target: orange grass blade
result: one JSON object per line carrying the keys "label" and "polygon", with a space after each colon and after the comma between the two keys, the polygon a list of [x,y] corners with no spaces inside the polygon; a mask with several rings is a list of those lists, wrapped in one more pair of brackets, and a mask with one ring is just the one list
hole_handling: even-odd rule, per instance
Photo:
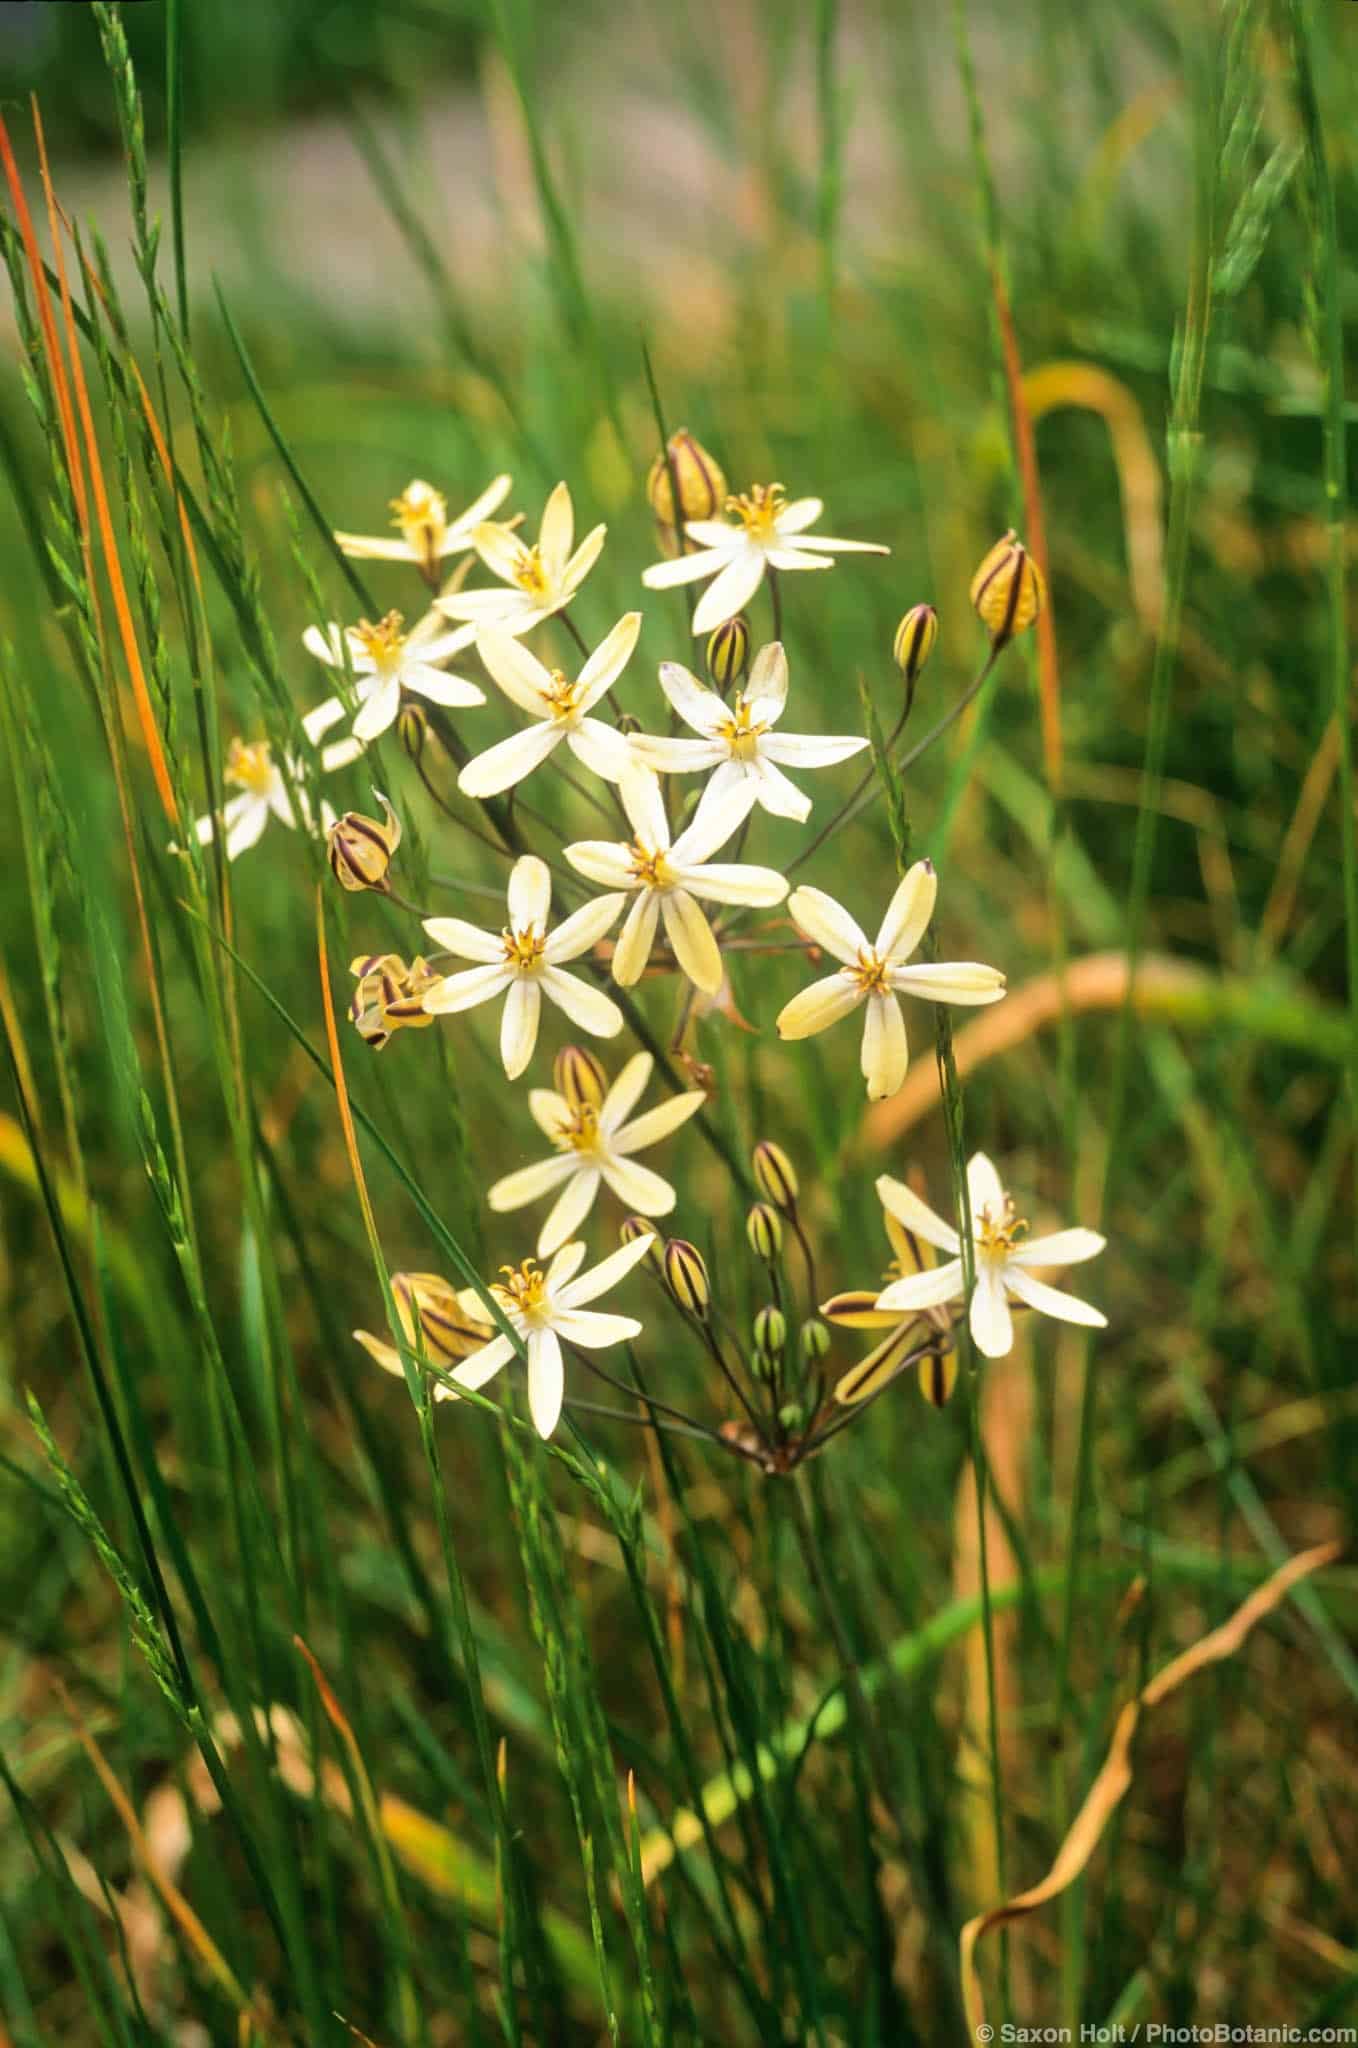
{"label": "orange grass blade", "polygon": [[967,1922],[960,1936],[960,1963],[965,2011],[973,2036],[986,2017],[975,1957],[977,1942],[991,1929],[1026,1916],[1064,1891],[1086,1867],[1108,1821],[1132,1782],[1131,1746],[1143,1709],[1153,1708],[1204,1667],[1236,1654],[1252,1628],[1280,1603],[1295,1584],[1340,1556],[1343,1545],[1329,1541],[1294,1556],[1251,1594],[1225,1623],[1214,1629],[1164,1667],[1119,1713],[1108,1753],[1046,1876],[1035,1886]]}
{"label": "orange grass blade", "polygon": [[68,470],[82,535],[88,533],[88,512],[84,479],[64,362],[60,350],[43,265],[26,198],[3,117],[0,113],[0,156],[19,226],[34,291],[67,459]]}

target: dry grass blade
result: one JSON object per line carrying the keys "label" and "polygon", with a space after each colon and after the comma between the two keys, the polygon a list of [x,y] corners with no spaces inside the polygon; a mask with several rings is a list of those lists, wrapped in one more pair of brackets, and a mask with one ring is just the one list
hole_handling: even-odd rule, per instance
{"label": "dry grass blade", "polygon": [[1034,432],[1009,299],[999,264],[991,261],[991,284],[1001,341],[1005,375],[1013,421],[1014,439],[1024,503],[1024,518],[1029,547],[1049,594],[1036,617],[1042,747],[1048,787],[1054,794],[1060,790],[1063,768],[1063,742],[1060,708],[1060,680],[1054,618],[1050,601],[1050,571]]}
{"label": "dry grass blade", "polygon": [[1143,1710],[1157,1705],[1199,1671],[1236,1653],[1255,1624],[1276,1608],[1293,1586],[1340,1555],[1343,1545],[1329,1541],[1294,1556],[1249,1596],[1229,1619],[1172,1660],[1120,1711],[1108,1753],[1046,1876],[1038,1884],[965,1923],[960,1939],[960,1965],[967,2020],[973,2031],[984,2021],[985,2009],[975,1957],[976,1945],[985,1933],[1029,1914],[1063,1892],[1085,1869],[1109,1819],[1132,1783],[1131,1746]]}
{"label": "dry grass blade", "polygon": [[1163,561],[1164,549],[1161,476],[1142,412],[1127,386],[1099,366],[1077,362],[1054,361],[1028,372],[1022,381],[1026,405],[1034,421],[1063,406],[1097,412],[1107,426],[1120,486],[1129,581],[1133,602],[1144,629],[1152,635],[1157,629],[1163,603]]}

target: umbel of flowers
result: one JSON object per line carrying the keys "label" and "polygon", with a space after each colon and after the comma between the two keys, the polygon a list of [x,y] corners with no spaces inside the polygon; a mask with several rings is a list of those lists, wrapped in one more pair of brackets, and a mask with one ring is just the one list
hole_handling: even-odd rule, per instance
{"label": "umbel of flowers", "polygon": [[[334,692],[300,721],[301,744],[280,773],[263,742],[234,741],[227,762],[227,857],[253,844],[269,819],[326,833],[333,876],[350,897],[378,894],[421,921],[424,951],[359,953],[350,1018],[375,1051],[406,1029],[453,1028],[483,1005],[497,1010],[500,1065],[511,1087],[532,1069],[545,1007],[594,1040],[618,1042],[616,1058],[573,1043],[556,1055],[551,1086],[528,1086],[523,1109],[538,1138],[486,1188],[492,1217],[541,1209],[535,1232],[483,1286],[456,1288],[436,1274],[393,1275],[391,1339],[358,1333],[381,1366],[429,1375],[440,1399],[480,1391],[522,1361],[532,1424],[547,1437],[591,1378],[625,1395],[637,1422],[698,1433],[770,1473],[788,1471],[821,1449],[905,1372],[939,1405],[952,1393],[961,1328],[986,1359],[1010,1350],[1018,1313],[1102,1326],[1101,1312],[1043,1277],[1096,1255],[1104,1241],[1086,1228],[1034,1235],[984,1153],[969,1163],[964,1214],[949,1221],[904,1179],[877,1181],[892,1262],[875,1280],[827,1293],[791,1147],[765,1138],[742,1166],[709,1112],[709,1074],[688,1049],[699,1016],[746,1023],[730,985],[752,956],[799,950],[810,973],[776,1013],[752,1021],[788,1046],[856,1018],[866,1096],[880,1102],[905,1082],[914,1007],[991,1005],[1006,993],[1000,967],[936,957],[941,879],[928,859],[911,864],[884,902],[866,882],[850,910],[799,871],[896,770],[878,762],[840,791],[828,824],[782,867],[750,857],[761,817],[805,827],[825,785],[870,743],[863,733],[808,731],[781,626],[784,579],[889,551],[879,542],[822,535],[822,501],[759,481],[732,495],[715,460],[684,430],[656,457],[647,486],[664,557],[642,575],[647,592],[706,585],[670,623],[706,639],[706,681],[675,657],[660,659],[649,701],[668,721],[657,730],[618,701],[646,702],[638,651],[647,628],[664,654],[662,619],[631,609],[591,648],[571,614],[607,543],[602,524],[577,544],[575,503],[565,481],[551,490],[537,524],[499,515],[513,487],[499,475],[455,518],[441,489],[416,479],[393,498],[390,536],[337,535],[344,551],[416,576],[428,592],[410,630],[394,607],[377,622],[318,622],[303,644],[332,674]],[[408,905],[391,884],[403,837],[394,805],[336,813],[314,790],[319,777],[350,764],[394,727],[447,818],[504,853],[504,911],[489,918]],[[679,1206],[674,1184],[643,1155],[705,1142],[749,1188],[742,1227],[724,1231],[720,1290],[692,1236],[657,1233]],[[646,1333],[642,1317],[593,1305],[617,1287],[644,1287],[708,1362],[725,1414],[686,1414],[632,1349],[625,1379],[600,1358]],[[1003,647],[1034,620],[1046,596],[1036,565],[1011,533],[981,563],[970,596],[989,641],[980,674],[933,730],[935,739],[982,685]],[[899,712],[884,749],[892,761],[940,629],[932,605],[911,605],[893,637]],[[519,785],[564,775],[572,800],[608,818],[613,829],[559,844]],[[644,982],[674,989],[674,1033],[667,1053],[630,993]],[[622,1216],[621,1244],[590,1261],[586,1233],[608,1228],[606,1203]],[[431,781],[432,738],[455,757],[456,790]],[[748,611],[768,588],[775,629],[760,641]],[[872,1348],[846,1362],[836,1332],[871,1331]],[[518,716],[514,731],[495,730],[494,703]],[[323,735],[344,722],[349,734],[318,752]]]}

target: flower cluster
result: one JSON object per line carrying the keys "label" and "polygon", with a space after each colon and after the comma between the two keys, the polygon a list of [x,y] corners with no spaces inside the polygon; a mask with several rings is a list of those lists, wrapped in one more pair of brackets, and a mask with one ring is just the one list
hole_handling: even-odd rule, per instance
{"label": "flower cluster", "polygon": [[[309,626],[302,644],[332,675],[334,691],[301,721],[312,750],[341,723],[348,735],[275,769],[266,743],[234,741],[226,765],[228,858],[254,842],[269,817],[326,831],[331,869],[342,888],[413,910],[390,886],[402,828],[385,795],[381,819],[312,802],[313,777],[349,764],[395,726],[433,797],[424,756],[431,732],[455,757],[457,797],[485,809],[483,837],[511,859],[502,919],[419,912],[427,949],[411,959],[383,951],[355,959],[351,1020],[369,1046],[489,1003],[499,1006],[499,1062],[512,1083],[532,1065],[545,1003],[595,1040],[640,1031],[644,1041],[612,1074],[582,1045],[558,1053],[551,1088],[530,1088],[526,1108],[552,1151],[495,1179],[487,1198],[497,1216],[547,1202],[534,1252],[479,1289],[456,1290],[435,1275],[396,1275],[391,1294],[393,1343],[358,1333],[388,1370],[428,1370],[441,1396],[478,1391],[517,1354],[524,1357],[532,1422],[545,1437],[557,1427],[565,1397],[565,1351],[588,1354],[629,1340],[642,1325],[587,1306],[640,1265],[698,1337],[740,1405],[716,1438],[770,1471],[791,1469],[909,1366],[936,1402],[951,1392],[959,1318],[988,1358],[1010,1349],[1014,1305],[1093,1325],[1101,1315],[1034,1274],[1093,1256],[1103,1240],[1083,1229],[1030,1239],[986,1158],[971,1161],[966,1216],[949,1224],[901,1180],[878,1182],[895,1263],[883,1286],[819,1298],[815,1258],[789,1153],[766,1140],[749,1163],[759,1198],[746,1215],[749,1321],[723,1311],[701,1253],[686,1237],[661,1242],[652,1226],[677,1206],[674,1186],[637,1157],[692,1124],[721,1145],[702,1115],[709,1090],[678,1085],[677,1062],[708,1074],[683,1048],[693,1019],[714,1003],[741,1024],[729,981],[736,951],[792,952],[828,968],[785,1001],[775,1020],[782,1041],[804,1040],[862,1009],[861,1070],[870,1100],[898,1092],[909,1067],[905,998],[952,1005],[989,1005],[1005,995],[1004,974],[978,961],[939,961],[929,937],[940,882],[927,858],[908,866],[871,931],[824,890],[744,855],[757,812],[804,826],[813,806],[801,776],[842,766],[869,747],[863,734],[784,730],[794,693],[782,628],[782,578],[886,547],[819,534],[822,501],[759,482],[732,496],[718,464],[684,431],[655,460],[647,487],[664,558],[641,577],[647,591],[706,583],[688,623],[706,642],[707,681],[674,659],[657,668],[669,731],[647,731],[615,701],[642,638],[643,612],[628,610],[592,648],[570,613],[605,547],[602,524],[578,542],[571,490],[557,483],[529,540],[519,517],[497,518],[513,485],[500,475],[456,518],[441,491],[417,479],[392,502],[393,534],[335,536],[351,556],[413,567],[431,595],[409,631],[402,614]],[[973,584],[972,602],[990,638],[989,666],[1044,602],[1038,570],[1012,533],[989,553]],[[569,787],[619,824],[620,834],[531,846],[514,791],[568,760],[595,788]],[[666,1096],[641,1109],[662,1062],[628,993],[647,975],[674,978],[681,995]],[[901,620],[891,651],[906,687],[893,750],[939,633],[934,608],[915,604]],[[622,1247],[585,1272],[584,1230],[604,1189],[628,1212]],[[480,714],[496,696],[523,718],[517,729],[478,748],[450,713]],[[876,1347],[846,1371],[831,1360],[834,1328],[875,1330]],[[871,799],[872,767],[793,868]],[[774,632],[756,648],[745,611],[767,584]],[[679,1412],[629,1387],[655,1426]],[[783,1263],[794,1245],[800,1262],[796,1285]]]}

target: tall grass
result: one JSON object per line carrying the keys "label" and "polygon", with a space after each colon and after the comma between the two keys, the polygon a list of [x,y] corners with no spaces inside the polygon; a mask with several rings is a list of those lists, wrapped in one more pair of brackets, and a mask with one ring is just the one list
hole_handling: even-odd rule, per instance
{"label": "tall grass", "polygon": [[[382,243],[333,253],[401,281],[380,319],[233,282],[222,244],[197,245],[203,29],[169,0],[162,53],[132,59],[118,7],[91,8],[128,181],[115,218],[70,219],[35,107],[3,110],[13,369],[0,378],[0,705],[13,857],[0,909],[6,1397],[0,1458],[5,1603],[0,1765],[13,1818],[0,1868],[0,2019],[13,2042],[930,2043],[991,2023],[1355,2025],[1350,1768],[1358,1583],[1341,1559],[1358,1419],[1352,1371],[1358,878],[1353,801],[1345,306],[1352,289],[1352,26],[1302,4],[1006,10],[678,9],[594,43],[521,0],[471,12],[487,170],[506,223],[492,278],[449,247],[414,113],[339,107],[383,213]],[[773,577],[749,604],[756,646],[782,624],[794,731],[866,734],[865,762],[815,772],[809,827],[757,814],[732,851],[830,891],[870,926],[912,860],[940,869],[933,958],[997,961],[1011,992],[993,1011],[910,1010],[913,1068],[897,1096],[865,1103],[854,1025],[785,1045],[773,1017],[818,972],[784,907],[726,919],[729,999],[698,1005],[670,972],[619,991],[603,957],[576,964],[625,1007],[617,1049],[651,1051],[660,1095],[702,1087],[707,1103],[657,1159],[679,1190],[671,1230],[703,1259],[716,1313],[643,1261],[618,1300],[644,1327],[593,1382],[572,1358],[561,1428],[539,1440],[520,1365],[455,1403],[436,1329],[402,1322],[403,1274],[438,1272],[507,1329],[489,1282],[541,1221],[489,1210],[488,1186],[546,1149],[501,1070],[490,1011],[440,1017],[374,1051],[348,1023],[349,961],[423,946],[412,906],[498,930],[511,858],[531,849],[553,864],[557,920],[590,894],[561,849],[627,831],[579,765],[478,805],[456,783],[500,714],[427,708],[322,784],[338,810],[392,798],[404,828],[389,895],[339,890],[320,834],[274,828],[236,862],[221,846],[233,738],[267,739],[295,808],[318,799],[302,715],[335,681],[299,644],[305,626],[425,605],[415,568],[346,556],[335,530],[381,531],[388,500],[418,473],[462,505],[503,468],[529,538],[559,476],[608,543],[575,603],[529,642],[566,666],[635,607],[643,637],[612,701],[654,730],[658,662],[703,663],[684,593],[642,590],[657,545],[645,478],[666,430],[687,424],[727,472],[826,497],[826,529],[890,542],[892,557]],[[981,1147],[1042,1229],[1098,1221],[1110,1241],[1086,1288],[1111,1325],[1090,1335],[1029,1315],[1008,1359],[986,1361],[959,1324],[913,1330],[909,1367],[854,1407],[827,1392],[881,1337],[821,1322],[827,1296],[882,1284],[882,1171],[950,1209]],[[1048,570],[1042,629],[993,650],[966,597],[973,568],[1009,524]],[[891,636],[908,605],[932,602],[942,628],[908,717]],[[746,1233],[761,1139],[783,1147],[801,1183],[795,1203]],[[627,189],[639,131],[676,137],[673,166]],[[730,212],[694,228],[682,138]],[[603,1257],[624,1212],[607,1197],[582,1233]],[[1011,1923],[984,1915],[1044,1878],[1053,1878]],[[528,1082],[574,1032],[551,1019]],[[384,1376],[351,1330],[396,1346]]]}

